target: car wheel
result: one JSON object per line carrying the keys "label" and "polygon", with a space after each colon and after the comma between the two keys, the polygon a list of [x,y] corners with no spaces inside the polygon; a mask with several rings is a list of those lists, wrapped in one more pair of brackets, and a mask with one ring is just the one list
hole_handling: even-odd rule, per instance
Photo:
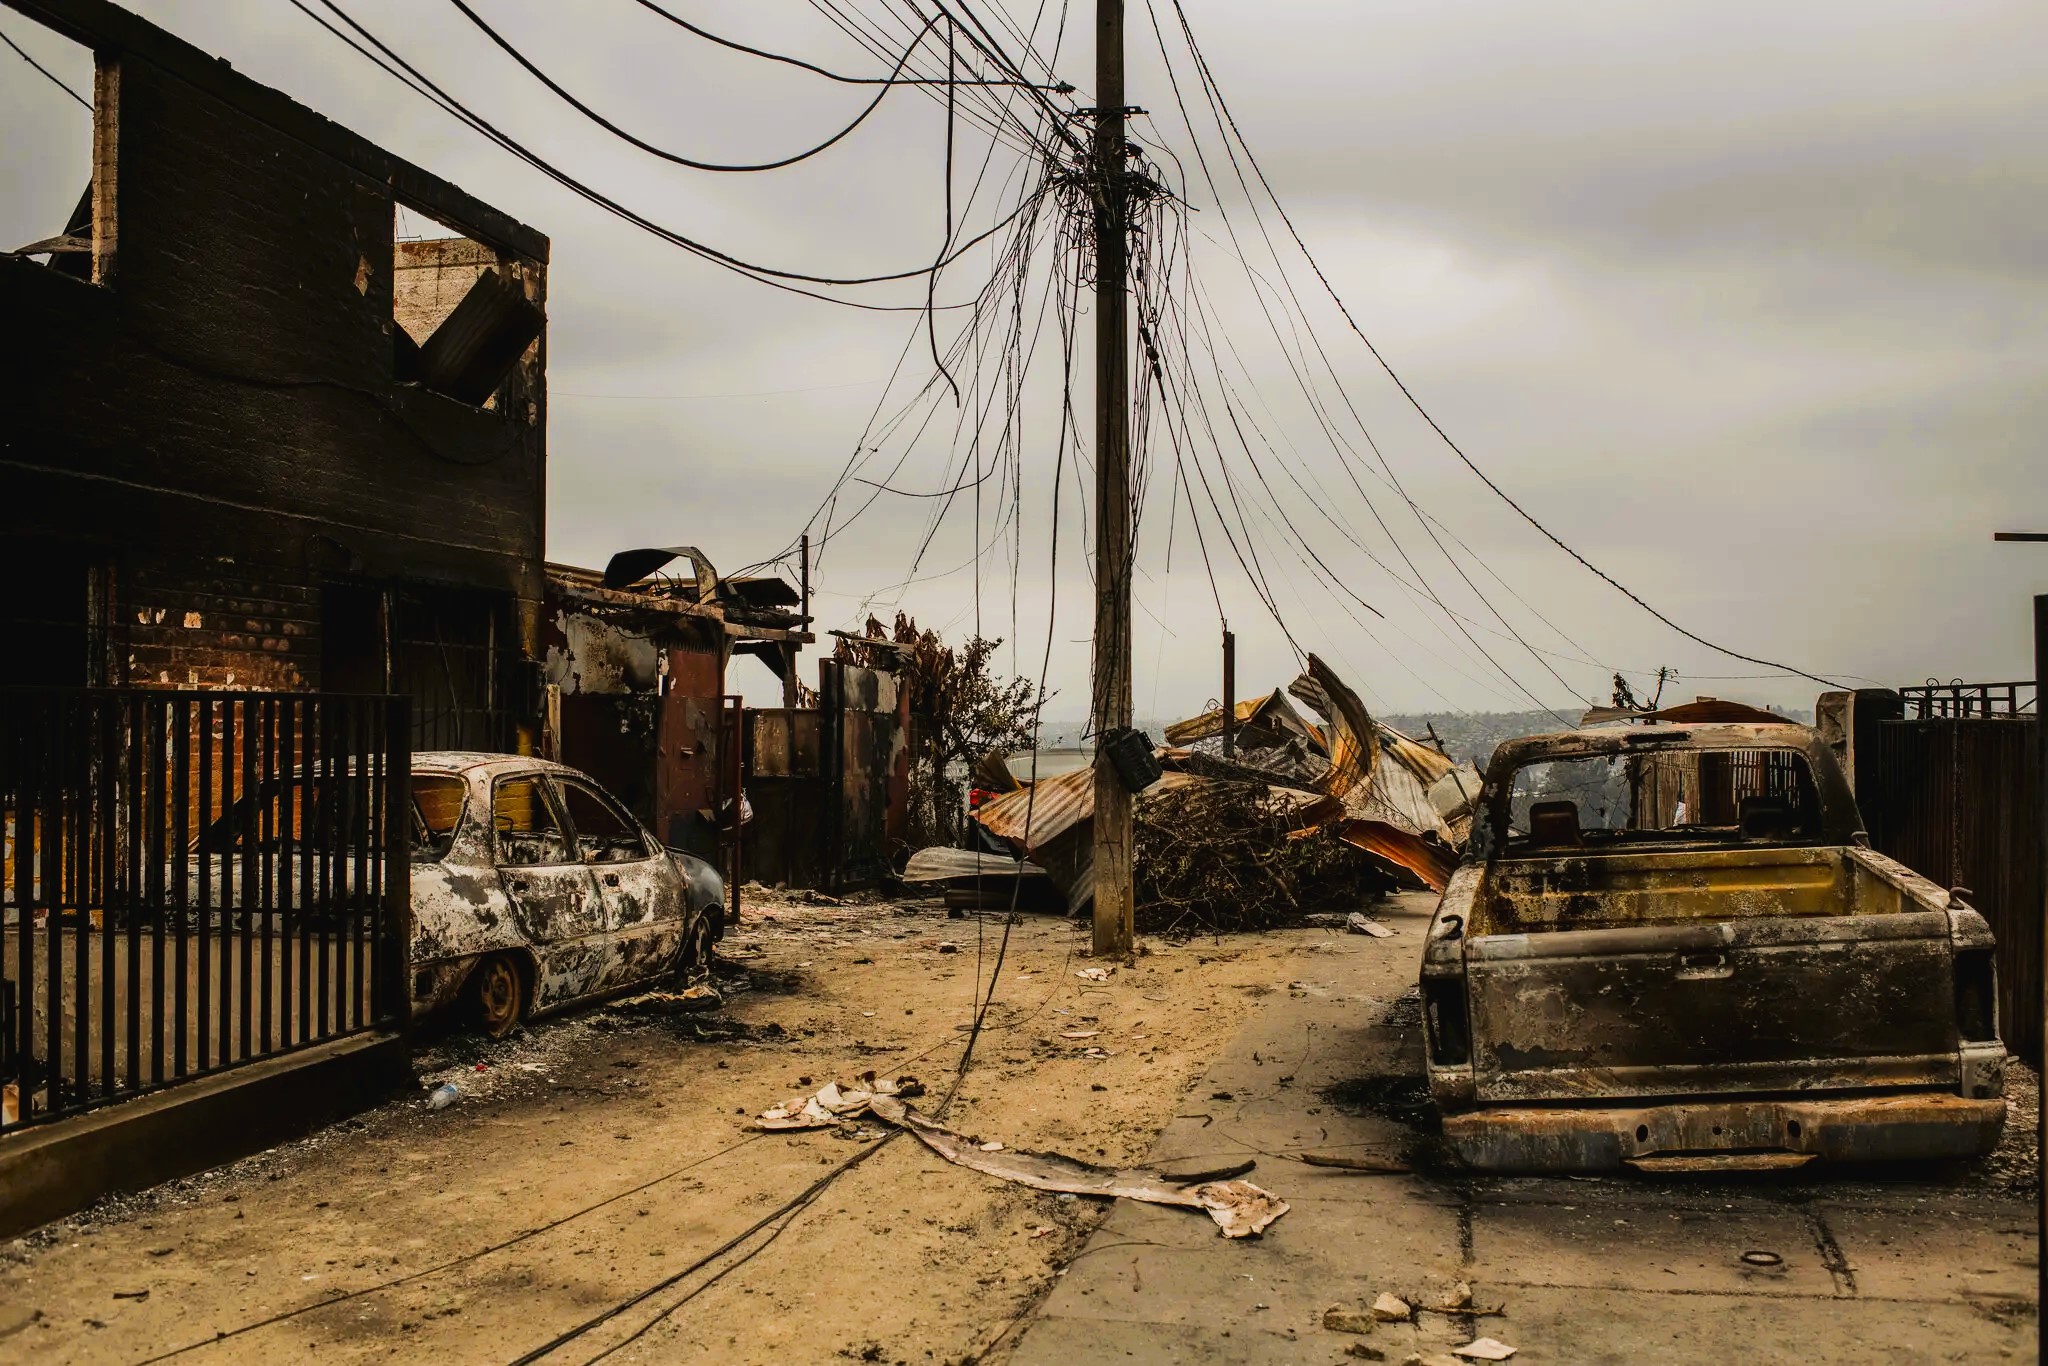
{"label": "car wheel", "polygon": [[478,1031],[493,1039],[502,1039],[518,1026],[524,1016],[526,1003],[524,982],[518,964],[508,955],[494,954],[484,959],[472,972],[466,984],[470,1021]]}
{"label": "car wheel", "polygon": [[681,970],[686,981],[702,976],[709,970],[715,940],[712,917],[719,909],[714,907],[695,918],[684,940]]}

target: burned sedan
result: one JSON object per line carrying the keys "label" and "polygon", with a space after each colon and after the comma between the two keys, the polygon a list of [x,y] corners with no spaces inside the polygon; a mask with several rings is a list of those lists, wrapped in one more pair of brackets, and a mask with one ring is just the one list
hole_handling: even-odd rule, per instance
{"label": "burned sedan", "polygon": [[1964,901],[1871,849],[1834,754],[1808,728],[1789,725],[1611,726],[1507,742],[1493,756],[1466,856],[1450,882],[1429,931],[1422,969],[1429,1085],[1451,1144],[1471,1166],[1505,1170],[1688,1170],[1793,1166],[1810,1161],[1970,1157],[1996,1145],[2005,1113],[1989,926]]}
{"label": "burned sedan", "polygon": [[547,760],[499,754],[432,752],[414,755],[411,774],[414,822],[411,867],[413,1013],[418,1016],[456,1005],[481,1032],[500,1038],[526,1017],[673,974],[702,970],[724,928],[724,884],[708,863],[661,846],[629,812],[586,775]]}

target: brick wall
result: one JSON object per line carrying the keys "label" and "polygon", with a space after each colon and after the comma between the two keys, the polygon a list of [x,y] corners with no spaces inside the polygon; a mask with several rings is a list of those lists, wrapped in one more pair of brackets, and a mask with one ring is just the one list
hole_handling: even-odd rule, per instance
{"label": "brick wall", "polygon": [[[506,594],[516,603],[513,644],[534,655],[541,595],[545,484],[544,342],[535,344],[519,377],[521,402],[490,411],[394,381],[394,195],[480,239],[500,261],[515,262],[531,298],[544,299],[546,239],[124,12],[89,0],[44,0],[36,9],[98,53],[96,149],[100,284],[64,276],[33,260],[0,257],[0,536],[83,554],[104,570],[107,681],[160,686],[317,688],[322,583],[419,584]],[[0,623],[23,614],[0,582]]]}
{"label": "brick wall", "polygon": [[134,685],[259,690],[317,690],[319,686],[319,596],[315,587],[232,561],[165,556],[142,561],[115,578],[112,588],[110,647],[120,658],[108,676]]}

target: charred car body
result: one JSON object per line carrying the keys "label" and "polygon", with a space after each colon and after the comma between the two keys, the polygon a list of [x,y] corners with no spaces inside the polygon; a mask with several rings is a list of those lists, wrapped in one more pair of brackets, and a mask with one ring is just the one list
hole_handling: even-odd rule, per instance
{"label": "charred car body", "polygon": [[691,855],[666,849],[622,806],[585,774],[547,760],[498,754],[426,753],[414,756],[411,780],[414,824],[411,870],[413,1011],[416,1018],[460,1002],[475,1025],[495,1037],[508,1032],[523,1018],[671,974],[703,969],[724,929],[724,887],[715,869]]}
{"label": "charred car body", "polygon": [[2005,1118],[1990,929],[1976,910],[1868,846],[1851,793],[1832,753],[1810,729],[1792,725],[1608,726],[1506,742],[1493,757],[1465,858],[1451,879],[1429,931],[1422,970],[1429,1084],[1450,1141],[1469,1165],[1500,1170],[1693,1169],[1793,1166],[1813,1159],[1860,1160],[1976,1156],[1995,1147]]}

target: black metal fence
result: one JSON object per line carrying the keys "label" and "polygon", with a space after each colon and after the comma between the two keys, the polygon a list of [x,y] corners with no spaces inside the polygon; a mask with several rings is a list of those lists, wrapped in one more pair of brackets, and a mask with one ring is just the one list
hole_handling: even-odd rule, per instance
{"label": "black metal fence", "polygon": [[406,1009],[410,731],[405,698],[119,689],[0,689],[0,1049],[0,1083],[9,1102],[0,1123],[35,1123],[349,1034],[398,1022]]}
{"label": "black metal fence", "polygon": [[1911,719],[2012,716],[2031,708],[2038,711],[2037,704],[2031,700],[2037,685],[2031,681],[2013,681],[1989,683],[1967,683],[1957,680],[1943,684],[1931,678],[1926,684],[1898,689],[1906,717]]}
{"label": "black metal fence", "polygon": [[2042,966],[2040,775],[2034,716],[1982,711],[1974,693],[1964,692],[1955,710],[1945,715],[1934,707],[1917,716],[1909,696],[1907,719],[1880,722],[1875,763],[1858,763],[1858,799],[1875,847],[1945,887],[1964,887],[1997,936],[2001,1031],[2010,1050],[2038,1065],[2042,1055]]}

